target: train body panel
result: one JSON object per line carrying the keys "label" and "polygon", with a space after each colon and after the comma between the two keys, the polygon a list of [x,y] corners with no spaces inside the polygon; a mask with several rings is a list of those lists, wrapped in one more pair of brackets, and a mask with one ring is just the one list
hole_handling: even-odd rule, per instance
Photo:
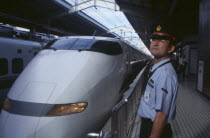
{"label": "train body panel", "polygon": [[[0,135],[1,138],[5,138],[10,137],[19,138],[34,137],[36,128],[40,118],[38,117],[27,117],[19,115],[14,114],[10,114],[7,112],[3,110],[1,114],[0,125],[0,127],[1,131],[4,131],[3,133],[1,132]],[[8,129],[5,129],[6,128]]]}
{"label": "train body panel", "polygon": [[[29,102],[40,102],[35,100],[40,100],[39,98],[43,96],[47,98],[42,102],[46,103],[64,103],[69,101],[73,101],[88,91],[92,89],[97,85],[110,79],[107,83],[111,84],[114,82],[121,83],[120,79],[123,80],[124,72],[122,62],[118,62],[121,56],[117,57],[107,56],[103,54],[85,51],[81,52],[75,51],[63,51],[43,50],[26,68],[10,90],[11,91],[8,96],[12,99]],[[71,96],[66,99],[61,95],[69,94],[70,92]],[[111,80],[111,78],[120,78],[116,80]],[[46,88],[40,91],[39,87]],[[22,89],[17,89],[20,85]],[[33,97],[37,94],[37,98]],[[82,56],[84,58],[79,58]],[[46,84],[46,87],[43,86]],[[111,75],[115,75],[111,77]]]}

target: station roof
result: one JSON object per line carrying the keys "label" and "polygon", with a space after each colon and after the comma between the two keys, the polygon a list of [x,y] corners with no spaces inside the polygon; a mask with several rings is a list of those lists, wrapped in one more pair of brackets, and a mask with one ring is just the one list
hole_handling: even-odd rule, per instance
{"label": "station roof", "polygon": [[198,32],[199,12],[199,0],[116,0],[116,1],[119,6],[121,11],[123,11],[130,22],[143,41],[148,47],[149,43],[149,37],[151,34],[151,29],[153,25],[162,22],[168,23],[174,27],[180,39],[181,39],[187,35],[192,34],[197,34]]}
{"label": "station roof", "polygon": [[[80,11],[72,13],[68,10],[71,5],[64,0],[35,0],[31,1],[27,0],[6,0],[0,4],[0,22],[11,24],[17,26],[28,28],[34,28],[35,26],[37,32],[50,33],[62,36],[67,35],[93,35],[95,31],[100,36],[115,36],[114,33],[107,33],[109,29],[104,26],[96,21],[85,13]],[[126,16],[129,21],[144,43],[145,45],[149,46],[149,37],[151,34],[151,27],[155,24],[159,22],[166,22],[171,24],[179,34],[180,38],[182,38],[189,34],[198,34],[199,10],[199,0],[157,0],[116,0],[117,4],[119,5],[120,9]],[[62,6],[61,1],[63,4]]]}
{"label": "station roof", "polygon": [[104,26],[100,24],[92,18],[84,13],[80,12],[78,12],[70,13],[68,8],[66,7],[70,7],[69,3],[65,3],[65,1],[59,0],[66,4],[67,6],[62,5],[57,2],[58,0],[35,0],[31,1],[27,0],[6,0],[0,4],[0,22],[22,27],[28,28],[30,29],[35,27],[36,32],[50,33],[63,36],[66,35],[93,35],[96,30],[97,34],[95,35],[108,36],[116,36],[112,33],[107,34],[108,29]]}

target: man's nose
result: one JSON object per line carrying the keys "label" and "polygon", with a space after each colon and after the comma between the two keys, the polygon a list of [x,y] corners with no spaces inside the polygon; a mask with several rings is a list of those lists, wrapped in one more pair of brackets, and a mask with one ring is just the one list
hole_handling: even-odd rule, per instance
{"label": "man's nose", "polygon": [[159,42],[160,41],[156,39],[152,41],[153,45],[156,45],[154,46],[158,45]]}

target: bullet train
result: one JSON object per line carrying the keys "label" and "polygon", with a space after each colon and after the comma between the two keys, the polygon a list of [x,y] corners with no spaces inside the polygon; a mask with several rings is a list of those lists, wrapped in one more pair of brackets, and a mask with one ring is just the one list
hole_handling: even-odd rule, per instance
{"label": "bullet train", "polygon": [[42,48],[42,44],[35,42],[17,39],[15,39],[0,37],[0,111],[5,98],[9,89],[12,85],[15,80],[16,80],[18,76],[23,70],[26,66],[32,59]]}
{"label": "bullet train", "polygon": [[108,119],[113,106],[118,102],[122,95],[122,91],[124,81],[132,72],[131,63],[140,59],[142,60],[150,58],[148,56],[130,46],[121,40],[105,37],[98,37],[88,36],[74,37],[62,37],[51,42],[45,46],[43,50],[39,52],[27,66],[12,86],[4,103],[3,109],[0,116],[0,138],[44,138],[48,137],[59,138],[79,138],[86,137],[87,133],[98,131],[103,125],[104,120]]}

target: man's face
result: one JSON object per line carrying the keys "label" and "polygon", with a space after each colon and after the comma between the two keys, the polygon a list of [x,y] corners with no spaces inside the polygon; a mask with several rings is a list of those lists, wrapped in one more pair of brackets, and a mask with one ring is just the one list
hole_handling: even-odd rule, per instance
{"label": "man's face", "polygon": [[166,40],[162,39],[163,40],[159,39],[151,39],[150,47],[150,51],[152,55],[156,58],[160,58],[167,57],[169,56],[172,51],[173,53],[173,51],[175,47],[170,45],[170,40]]}

